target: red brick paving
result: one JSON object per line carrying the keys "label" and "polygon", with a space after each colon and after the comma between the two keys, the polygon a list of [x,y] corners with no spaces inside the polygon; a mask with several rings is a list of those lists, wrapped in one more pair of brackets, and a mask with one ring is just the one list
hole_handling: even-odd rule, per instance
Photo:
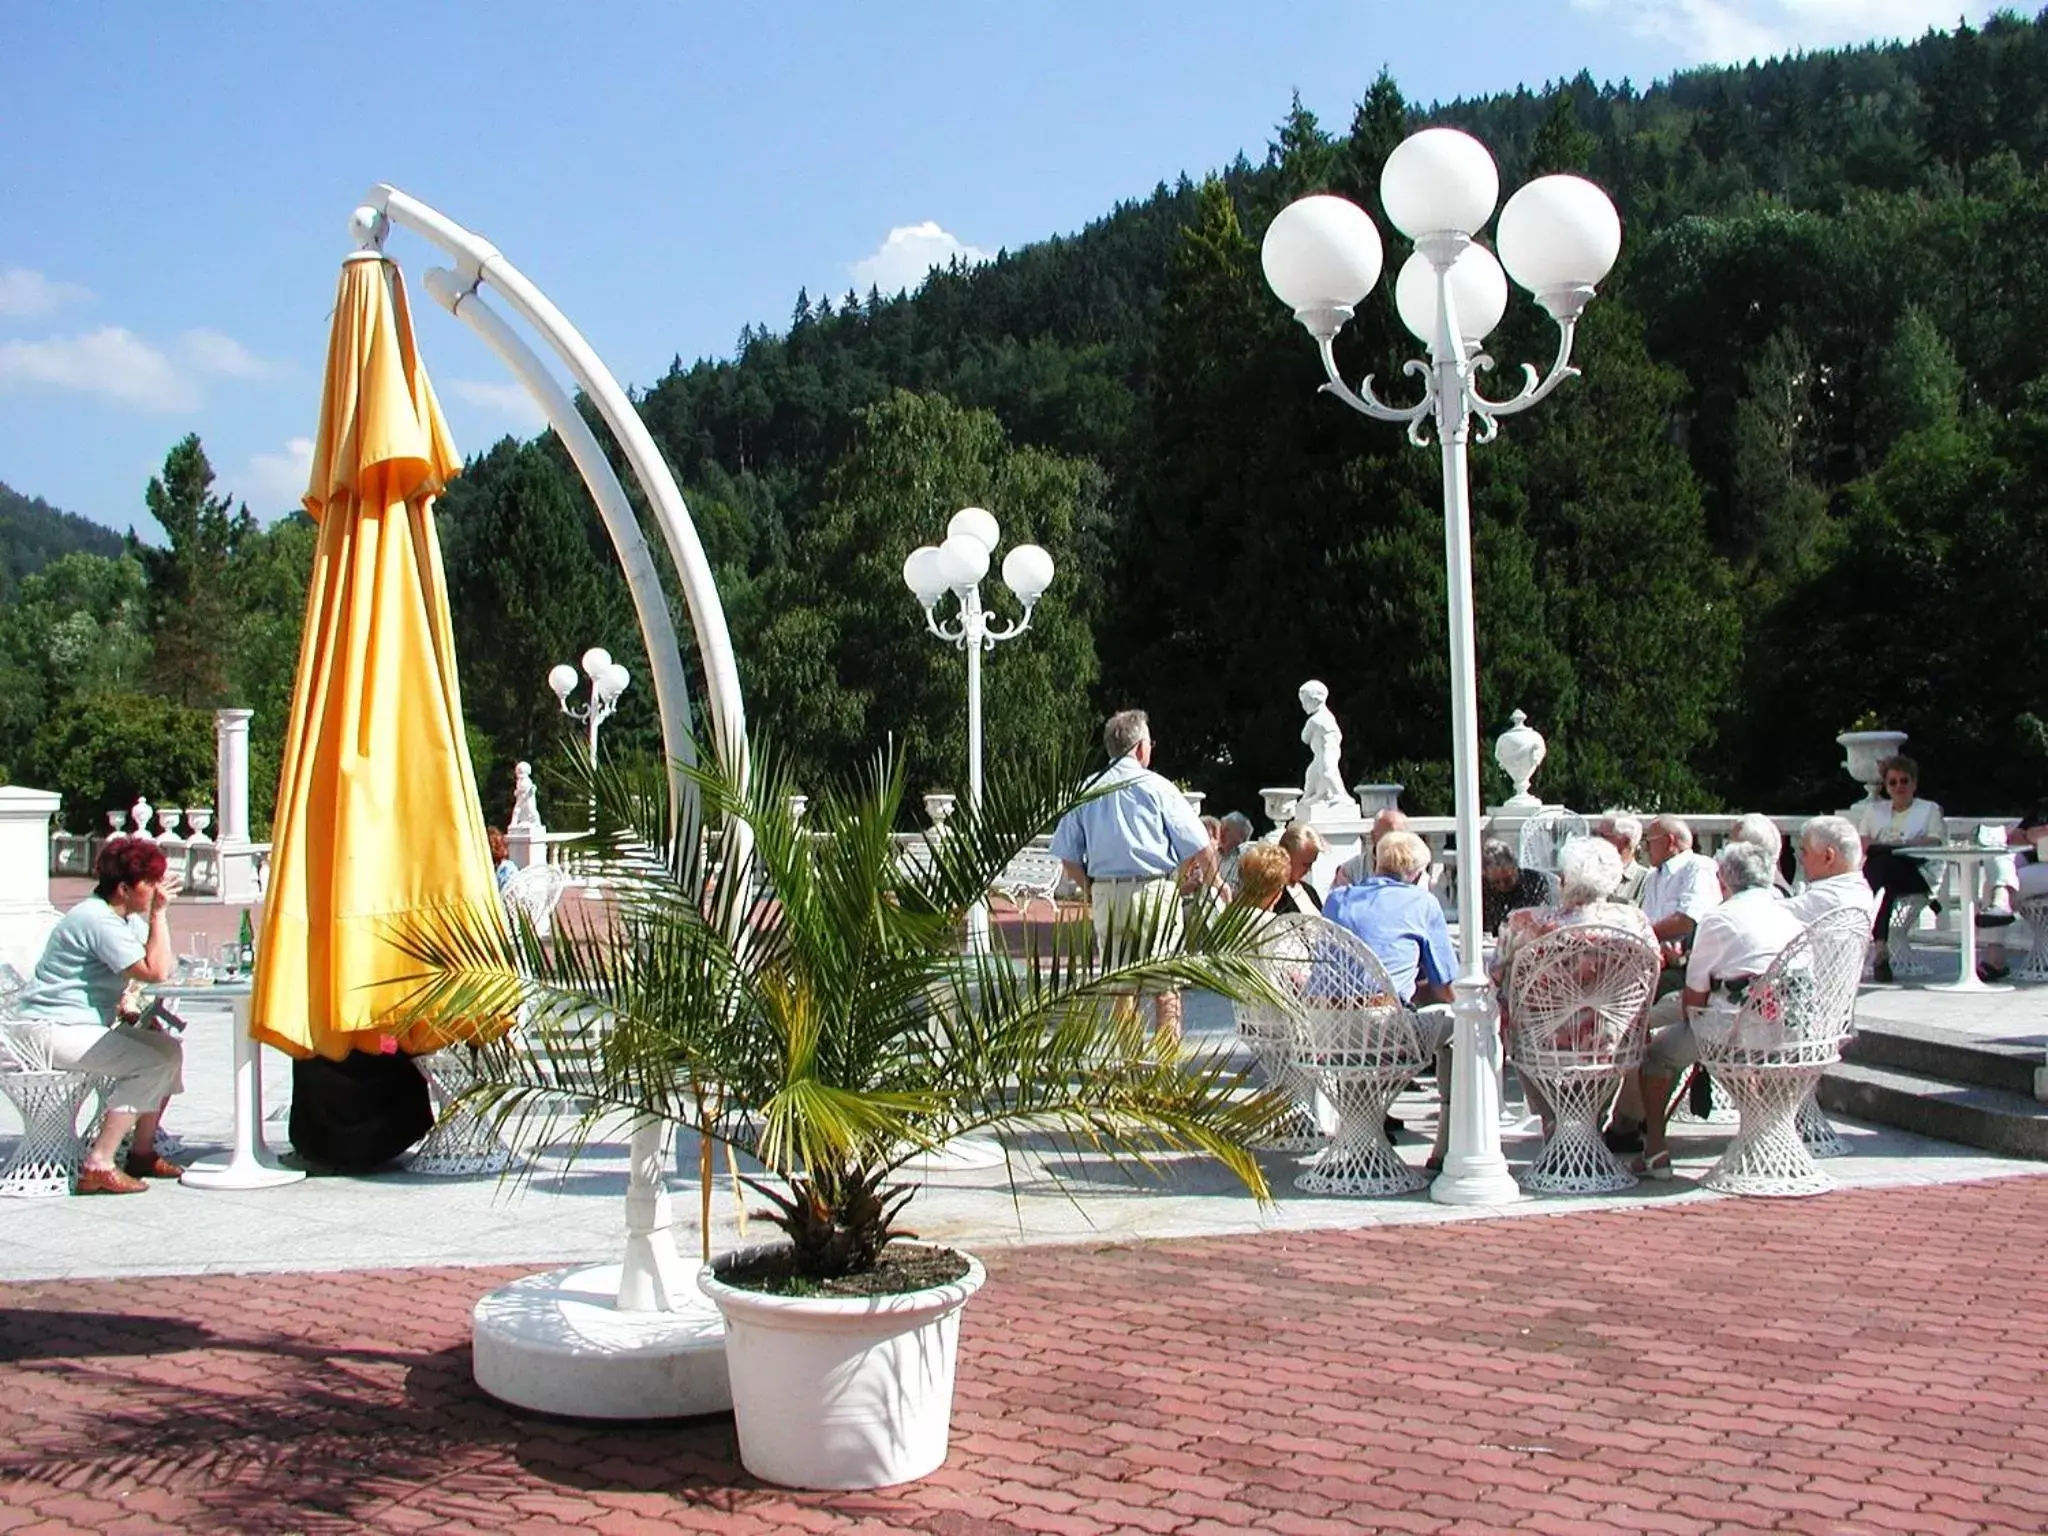
{"label": "red brick paving", "polygon": [[966,1321],[953,1457],[939,1475],[906,1489],[862,1495],[790,1494],[755,1484],[738,1469],[729,1419],[666,1427],[600,1428],[520,1416],[483,1397],[468,1380],[467,1315],[473,1299],[516,1268],[0,1285],[0,1532],[469,1533],[804,1532],[1043,1533],[1407,1532],[1952,1533],[2048,1530],[2048,1178],[1982,1184],[1392,1229],[1000,1252]]}

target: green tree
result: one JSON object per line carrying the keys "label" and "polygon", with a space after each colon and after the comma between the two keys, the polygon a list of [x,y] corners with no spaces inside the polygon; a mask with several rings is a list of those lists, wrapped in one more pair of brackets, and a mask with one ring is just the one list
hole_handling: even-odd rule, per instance
{"label": "green tree", "polygon": [[212,800],[216,782],[214,729],[211,714],[155,696],[119,691],[75,695],[59,704],[36,731],[21,766],[24,779],[63,796],[60,816],[67,829],[84,833],[103,826],[106,809],[125,808],[144,795],[161,804],[205,804]]}
{"label": "green tree", "polygon": [[257,524],[245,506],[236,511],[231,498],[210,495],[214,474],[197,434],[185,437],[166,457],[162,475],[149,480],[144,502],[169,538],[167,549],[131,541],[130,551],[142,565],[148,589],[147,626],[153,648],[152,675],[157,686],[174,702],[206,708],[226,702],[229,661],[240,604],[234,583],[236,561],[242,547],[257,534]]}
{"label": "green tree", "polygon": [[[1040,543],[1056,561],[1055,582],[1036,607],[1029,636],[984,655],[985,758],[991,766],[1087,730],[1097,663],[1086,617],[1094,600],[1081,545],[1089,514],[1090,478],[1086,465],[1044,451],[1012,447],[992,414],[964,410],[942,397],[900,392],[860,413],[854,448],[831,469],[820,516],[797,541],[791,562],[766,579],[753,631],[736,639],[751,716],[813,783],[849,770],[885,739],[900,742],[919,787],[964,790],[966,779],[965,671],[960,653],[932,639],[902,578],[903,561],[916,546],[941,541],[952,513],[969,505],[987,507],[1003,527],[1002,553],[1022,542]],[[994,567],[980,589],[999,622],[1016,619],[1017,608]]]}
{"label": "green tree", "polygon": [[110,690],[132,690],[143,684],[151,653],[144,627],[145,586],[140,565],[132,558],[73,553],[59,558],[23,580],[12,601],[0,607],[0,765],[20,773],[36,729],[59,707],[75,697]]}

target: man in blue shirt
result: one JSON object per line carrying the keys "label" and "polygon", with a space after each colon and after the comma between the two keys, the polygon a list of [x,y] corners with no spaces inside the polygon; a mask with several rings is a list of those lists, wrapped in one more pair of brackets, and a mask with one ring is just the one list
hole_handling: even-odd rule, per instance
{"label": "man in blue shirt", "polygon": [[1323,916],[1356,934],[1383,964],[1402,1001],[1419,1005],[1451,1001],[1450,983],[1457,970],[1443,909],[1432,894],[1417,883],[1426,873],[1429,860],[1427,845],[1414,833],[1397,831],[1384,834],[1373,851],[1375,874],[1365,881],[1335,888],[1325,900]]}
{"label": "man in blue shirt", "polygon": [[[1100,792],[1061,819],[1050,846],[1071,880],[1089,893],[1099,955],[1106,966],[1118,963],[1119,953],[1149,937],[1154,943],[1179,939],[1179,870],[1193,859],[1198,884],[1207,885],[1214,877],[1215,853],[1205,828],[1185,797],[1170,781],[1149,770],[1154,747],[1145,712],[1129,709],[1106,721],[1103,743],[1111,764],[1093,783]],[[1178,1040],[1181,1027],[1181,1001],[1176,991],[1155,994],[1158,1030]]]}

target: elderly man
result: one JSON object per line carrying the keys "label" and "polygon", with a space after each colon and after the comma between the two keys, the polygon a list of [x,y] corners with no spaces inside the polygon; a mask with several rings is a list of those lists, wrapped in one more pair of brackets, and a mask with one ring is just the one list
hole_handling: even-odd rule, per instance
{"label": "elderly man", "polygon": [[1322,915],[1357,935],[1381,961],[1403,1002],[1432,1003],[1449,1001],[1456,963],[1442,906],[1420,883],[1429,866],[1428,847],[1418,835],[1398,830],[1382,838],[1375,852],[1375,874],[1363,882],[1331,891]]}
{"label": "elderly man", "polygon": [[1644,841],[1652,869],[1643,886],[1641,905],[1670,962],[1680,958],[1691,945],[1698,922],[1722,900],[1715,862],[1693,852],[1693,834],[1688,824],[1676,816],[1660,815],[1651,822]]}
{"label": "elderly man", "polygon": [[1638,816],[1619,810],[1609,810],[1600,817],[1595,828],[1596,835],[1613,846],[1620,857],[1622,868],[1621,878],[1611,895],[1612,900],[1640,906],[1644,885],[1651,871],[1637,859],[1643,835],[1643,824]]}
{"label": "elderly man", "polygon": [[1332,882],[1333,888],[1362,882],[1372,875],[1374,868],[1374,853],[1381,839],[1389,832],[1407,829],[1407,815],[1396,807],[1385,807],[1375,814],[1368,839],[1359,852],[1339,865]]}
{"label": "elderly man", "polygon": [[[1205,830],[1179,789],[1150,769],[1154,747],[1146,713],[1129,709],[1110,717],[1104,728],[1104,745],[1111,764],[1094,782],[1099,793],[1061,818],[1050,845],[1070,879],[1089,893],[1099,956],[1110,967],[1134,947],[1180,932],[1179,871],[1187,864],[1200,884],[1213,878],[1215,854]],[[1177,1040],[1181,1029],[1181,1000],[1175,991],[1154,994],[1158,1031]]]}
{"label": "elderly man", "polygon": [[1252,837],[1254,828],[1250,818],[1240,811],[1231,811],[1220,818],[1218,842],[1218,879],[1227,890],[1234,892],[1239,882],[1238,869],[1240,857]]}
{"label": "elderly man", "polygon": [[1666,1130],[1672,1088],[1679,1075],[1698,1060],[1691,1019],[1717,993],[1727,1004],[1739,1003],[1748,983],[1766,969],[1806,925],[1772,890],[1773,868],[1763,850],[1748,842],[1725,845],[1713,861],[1721,900],[1701,916],[1693,933],[1682,993],[1654,1004],[1648,1016],[1652,1035],[1640,1073],[1640,1097],[1644,1112],[1644,1173],[1655,1179],[1672,1177]]}
{"label": "elderly man", "polygon": [[1752,812],[1739,817],[1728,834],[1728,841],[1751,843],[1764,851],[1771,862],[1775,888],[1782,897],[1791,895],[1791,888],[1782,871],[1783,833],[1768,816]]}
{"label": "elderly man", "polygon": [[1798,857],[1807,882],[1804,889],[1786,901],[1785,908],[1805,926],[1832,911],[1845,907],[1858,911],[1867,921],[1873,916],[1877,898],[1862,874],[1863,852],[1861,835],[1856,825],[1845,817],[1828,815],[1810,818],[1801,829]]}
{"label": "elderly man", "polygon": [[1307,824],[1298,822],[1287,826],[1278,840],[1278,845],[1290,859],[1288,881],[1275,909],[1281,913],[1317,914],[1323,911],[1325,902],[1307,878],[1325,847],[1319,834]]}

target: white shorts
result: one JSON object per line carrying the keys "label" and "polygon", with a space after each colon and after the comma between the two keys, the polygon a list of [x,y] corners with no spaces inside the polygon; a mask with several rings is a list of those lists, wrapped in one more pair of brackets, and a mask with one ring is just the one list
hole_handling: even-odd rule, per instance
{"label": "white shorts", "polygon": [[[1126,962],[1142,937],[1178,944],[1182,934],[1182,914],[1178,883],[1173,875],[1138,880],[1107,880],[1091,882],[1090,897],[1099,964],[1106,969]],[[1148,952],[1156,952],[1156,944]]]}

